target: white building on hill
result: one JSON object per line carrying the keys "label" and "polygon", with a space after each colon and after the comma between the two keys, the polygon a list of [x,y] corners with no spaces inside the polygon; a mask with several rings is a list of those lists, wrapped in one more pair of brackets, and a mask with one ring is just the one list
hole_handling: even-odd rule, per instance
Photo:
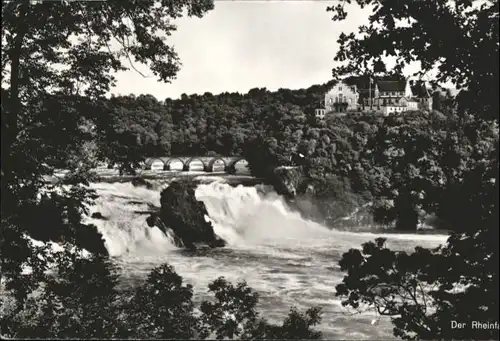
{"label": "white building on hill", "polygon": [[316,119],[323,120],[328,115],[334,115],[336,116],[352,112],[376,112],[387,116],[393,113],[399,113],[408,111],[423,110],[432,111],[432,98],[429,93],[427,85],[423,82],[416,82],[405,79],[385,79],[371,80],[367,77],[349,77],[334,85],[325,95],[325,100],[323,108],[316,109],[315,113]]}

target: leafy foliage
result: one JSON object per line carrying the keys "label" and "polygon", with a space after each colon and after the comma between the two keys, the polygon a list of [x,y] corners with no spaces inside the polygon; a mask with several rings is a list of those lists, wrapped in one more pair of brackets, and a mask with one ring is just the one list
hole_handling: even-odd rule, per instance
{"label": "leafy foliage", "polygon": [[[385,247],[385,240],[381,238],[364,244],[362,250],[352,249],[344,255],[339,263],[343,271],[347,271],[347,275],[341,284],[336,286],[336,295],[344,297],[343,305],[357,309],[372,308],[382,315],[391,316],[394,326],[394,335],[408,340],[427,339],[495,339],[499,337],[499,329],[475,329],[471,321],[486,323],[498,322],[498,302],[491,299],[498,293],[498,265],[494,259],[493,250],[494,244],[491,240],[491,233],[481,231],[475,233],[455,234],[450,237],[448,244],[431,250],[417,247],[414,253],[396,252]],[[452,328],[452,321],[466,323],[466,328]]]}
{"label": "leafy foliage", "polygon": [[151,338],[174,339],[185,339],[194,338],[197,322],[194,316],[194,306],[192,302],[193,292],[191,285],[183,285],[183,279],[175,272],[171,266],[164,265],[152,270],[145,284],[137,289],[133,296],[127,304],[129,308],[128,317],[131,321],[127,321],[129,337]]}
{"label": "leafy foliage", "polygon": [[171,116],[166,107],[152,96],[141,95],[137,97],[131,96],[113,97],[109,100],[103,100],[96,113],[92,115],[96,125],[98,146],[104,158],[110,164],[118,164],[121,170],[131,173],[140,166],[140,162],[149,156],[170,154],[172,139],[172,127]]}
{"label": "leafy foliage", "polygon": [[[117,276],[113,274],[113,266],[108,259],[98,256],[88,259],[84,259],[74,253],[66,251],[55,255],[53,260],[57,266],[57,273],[46,277],[43,286],[37,286],[37,291],[29,297],[22,309],[12,310],[1,315],[2,335],[24,338],[34,337],[53,338],[67,338],[76,335],[84,335],[88,337],[111,337],[118,332],[117,318],[114,302],[118,297],[118,293],[115,288],[117,284]],[[29,282],[31,278],[23,278]]]}
{"label": "leafy foliage", "polygon": [[[381,179],[372,184],[371,189],[373,197],[377,198],[376,208],[380,219],[395,217],[403,229],[415,229],[419,218],[426,214],[436,214],[448,228],[456,230],[464,228],[463,224],[450,223],[451,216],[446,215],[447,207],[460,207],[468,194],[462,191],[467,186],[473,186],[476,191],[483,186],[493,185],[494,173],[491,167],[495,167],[492,156],[498,139],[496,125],[474,120],[471,116],[461,117],[455,114],[444,116],[436,111],[428,115],[416,114],[406,115],[402,117],[392,116],[384,120],[384,124],[368,142],[362,157],[373,169],[384,170]],[[468,214],[472,217],[482,216],[482,210],[472,213],[472,206]],[[382,205],[383,201],[393,202],[387,210]],[[473,185],[469,180],[474,174],[479,177]],[[453,191],[455,198],[449,196]],[[412,220],[404,218],[413,216]],[[457,191],[457,186],[462,189]]]}
{"label": "leafy foliage", "polygon": [[[91,177],[88,171],[101,157],[95,127],[94,104],[99,102],[114,83],[114,72],[133,68],[132,59],[148,66],[155,76],[167,82],[174,78],[179,68],[179,61],[174,51],[161,36],[176,29],[170,19],[181,17],[186,8],[188,15],[201,16],[213,7],[212,1],[157,1],[140,3],[135,1],[79,2],[75,1],[61,2],[42,1],[35,3],[26,0],[15,2],[2,2],[2,151],[1,155],[2,233],[1,274],[8,280],[18,277],[22,266],[38,256],[31,252],[41,252],[40,258],[45,259],[43,250],[32,250],[26,236],[80,244],[93,251],[102,252],[104,247],[94,228],[81,223],[81,217],[94,194],[85,187]],[[71,174],[54,186],[50,185],[47,176],[53,176],[56,168],[67,168]],[[62,185],[74,186],[62,194],[52,194]],[[43,272],[43,262],[36,262],[35,273]],[[41,220],[51,225],[44,231],[39,224]],[[8,240],[17,247],[3,247]],[[119,136],[131,136],[126,132],[122,134],[118,129]],[[10,289],[21,288],[16,285]]]}
{"label": "leafy foliage", "polygon": [[[498,149],[498,67],[480,61],[486,58],[498,59],[498,1],[475,2],[471,1],[400,1],[394,2],[357,0],[361,7],[371,5],[370,25],[360,27],[360,36],[342,34],[339,39],[340,48],[335,60],[346,63],[334,69],[334,76],[358,72],[372,74],[387,70],[381,58],[392,55],[397,59],[393,73],[400,74],[404,66],[413,61],[420,61],[423,74],[437,66],[437,82],[451,81],[460,92],[455,103],[442,103],[440,108],[446,115],[434,114],[419,123],[420,117],[405,119],[397,117],[386,120],[387,125],[373,135],[365,154],[382,171],[374,195],[385,200],[377,212],[382,219],[407,218],[398,220],[408,227],[415,224],[420,209],[437,214],[444,226],[454,230],[445,245],[435,249],[416,248],[414,253],[396,252],[386,248],[383,238],[364,244],[362,250],[352,249],[344,254],[339,264],[347,274],[337,288],[337,295],[344,298],[343,304],[357,309],[367,307],[392,317],[395,335],[407,339],[498,339],[498,287],[498,264],[499,258],[498,235]],[[347,14],[341,4],[328,9],[335,12],[334,20],[343,20]],[[475,328],[472,321],[492,323],[494,328]],[[452,328],[452,321],[466,324],[464,328]]]}
{"label": "leafy foliage", "polygon": [[304,313],[292,309],[281,325],[274,325],[261,318],[256,310],[259,296],[243,282],[233,285],[221,277],[210,284],[208,289],[215,295],[215,301],[202,301],[198,313],[193,300],[193,290],[191,285],[183,283],[182,279],[171,266],[165,264],[153,269],[144,283],[135,289],[118,289],[119,279],[116,268],[107,260],[99,257],[87,259],[78,258],[70,254],[62,254],[58,264],[57,276],[50,278],[37,294],[29,298],[22,310],[11,310],[0,319],[1,334],[8,337],[23,338],[41,337],[48,338],[133,338],[170,339],[192,338],[207,339],[241,338],[254,340],[263,339],[319,339],[322,334],[310,329],[320,322],[320,309],[310,309]]}

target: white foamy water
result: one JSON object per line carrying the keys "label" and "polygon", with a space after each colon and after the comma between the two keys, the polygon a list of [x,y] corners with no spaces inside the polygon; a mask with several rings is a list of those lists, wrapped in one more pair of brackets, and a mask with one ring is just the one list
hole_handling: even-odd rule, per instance
{"label": "white foamy water", "polygon": [[[221,275],[232,281],[244,280],[260,294],[260,310],[264,316],[275,322],[281,321],[292,306],[304,309],[313,306],[321,306],[323,310],[323,322],[319,328],[327,339],[392,339],[392,327],[386,319],[373,326],[374,314],[352,315],[352,311],[342,307],[339,299],[335,297],[335,285],[339,283],[344,275],[339,270],[337,264],[343,252],[355,247],[360,247],[362,243],[380,236],[380,234],[341,232],[327,229],[319,224],[302,219],[299,214],[290,211],[282,199],[274,193],[263,194],[255,187],[232,187],[220,181],[197,186],[196,197],[205,203],[216,233],[229,242],[227,247],[193,254],[174,247],[160,229],[148,227],[145,221],[147,215],[143,212],[151,209],[151,205],[159,207],[160,189],[152,190],[133,186],[129,183],[93,184],[100,197],[92,211],[102,213],[108,220],[89,219],[103,233],[109,252],[121,266],[126,283],[133,285],[144,278],[152,268],[166,262],[174,266],[177,272],[193,285],[198,299],[206,298],[207,285]],[[433,247],[445,241],[446,235],[402,235],[386,234],[390,247],[412,250],[416,245]]]}

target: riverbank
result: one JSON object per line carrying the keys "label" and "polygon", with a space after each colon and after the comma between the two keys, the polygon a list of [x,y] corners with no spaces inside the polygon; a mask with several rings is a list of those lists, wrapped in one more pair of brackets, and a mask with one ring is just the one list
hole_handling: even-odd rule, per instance
{"label": "riverbank", "polygon": [[[241,185],[246,186],[253,186],[264,183],[263,179],[253,176],[247,171],[236,174],[229,174],[225,172],[186,171],[168,171],[146,170],[138,170],[135,175],[124,174],[120,175],[118,170],[114,169],[98,168],[92,170],[94,177],[93,182],[98,183],[122,183],[133,182],[135,178],[147,181],[155,181],[159,182],[164,181],[167,183],[177,179],[182,180],[191,180],[197,183],[203,183],[217,181],[221,180],[233,186]],[[47,176],[46,180],[53,183],[61,182],[68,173],[68,170],[59,170],[52,176]]]}

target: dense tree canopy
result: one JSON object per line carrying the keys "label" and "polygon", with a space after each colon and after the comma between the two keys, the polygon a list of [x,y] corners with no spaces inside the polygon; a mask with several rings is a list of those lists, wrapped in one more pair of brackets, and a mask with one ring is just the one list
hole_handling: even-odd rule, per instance
{"label": "dense tree canopy", "polygon": [[[19,299],[25,297],[29,290],[26,283],[35,283],[19,277],[22,267],[29,264],[35,267],[33,275],[42,275],[46,265],[38,256],[45,259],[26,237],[33,233],[33,223],[47,220],[53,223],[51,227],[61,231],[52,231],[47,235],[58,236],[57,241],[72,243],[75,235],[91,233],[95,228],[81,224],[81,216],[92,199],[91,194],[84,186],[90,178],[88,171],[99,156],[92,124],[88,119],[96,101],[103,97],[113,84],[115,71],[133,68],[133,61],[147,65],[156,77],[167,82],[174,78],[180,65],[177,55],[164,38],[176,28],[172,20],[185,14],[200,17],[214,6],[212,1],[116,1],[94,2],[69,1],[63,2],[22,0],[2,3],[2,95],[1,211],[2,215],[0,267],[0,279],[6,281],[7,287],[20,293]],[[52,175],[56,167],[63,166],[72,172],[64,181],[73,187],[48,186],[45,175]],[[130,139],[130,132],[117,130],[120,139]],[[56,189],[58,194],[51,194]],[[42,189],[46,194],[41,196]]]}
{"label": "dense tree canopy", "polygon": [[[369,25],[359,27],[359,34],[342,34],[339,39],[340,48],[335,59],[343,63],[333,71],[335,77],[358,72],[372,74],[386,70],[382,57],[391,56],[396,57],[395,73],[401,73],[403,67],[414,61],[420,62],[422,75],[437,67],[437,82],[451,81],[459,91],[455,105],[444,105],[457,110],[455,118],[432,118],[420,123],[393,122],[380,129],[370,150],[376,165],[386,167],[385,178],[378,194],[391,200],[390,204],[381,207],[382,216],[405,215],[405,224],[414,224],[419,207],[437,213],[445,225],[459,232],[451,235],[445,246],[432,250],[417,248],[413,254],[389,250],[381,239],[365,244],[362,251],[354,249],[343,255],[340,265],[348,274],[337,288],[337,295],[344,297],[344,304],[357,309],[365,305],[393,318],[394,335],[409,339],[498,339],[498,328],[474,329],[471,321],[498,323],[499,258],[498,235],[498,190],[499,186],[498,143],[498,28],[499,14],[498,1],[415,1],[347,0],[327,10],[335,12],[333,20],[343,20],[349,14],[344,11],[344,3],[356,3],[362,7],[371,6]],[[451,320],[468,323],[461,329],[451,329]]]}

